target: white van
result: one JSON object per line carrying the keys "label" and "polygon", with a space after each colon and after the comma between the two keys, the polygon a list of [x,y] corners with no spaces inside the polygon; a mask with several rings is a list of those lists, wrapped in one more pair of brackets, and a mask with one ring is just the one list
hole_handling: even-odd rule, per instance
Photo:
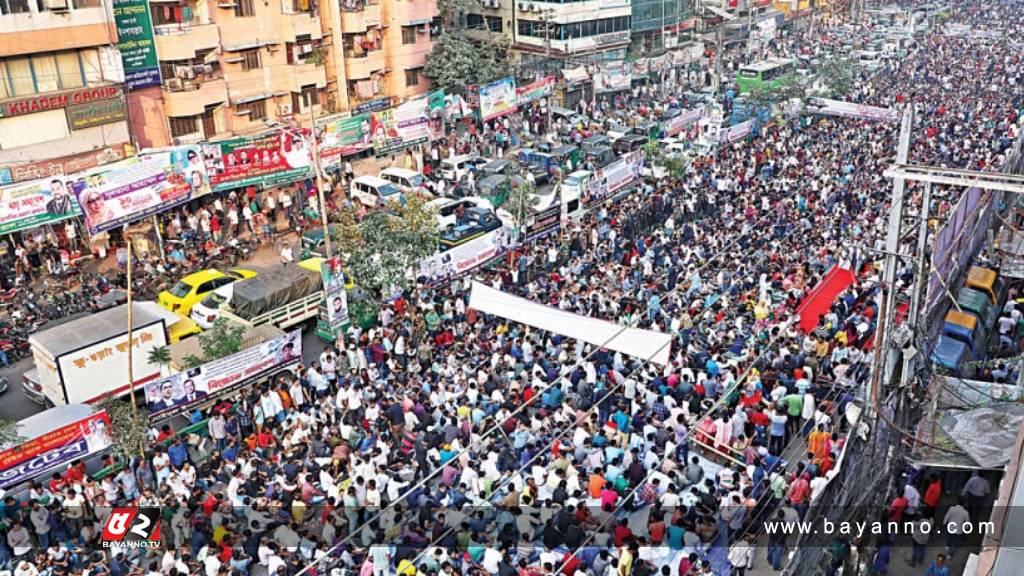
{"label": "white van", "polygon": [[455,182],[460,180],[470,170],[469,165],[470,155],[460,155],[440,160],[440,170],[439,170],[441,177],[448,181]]}
{"label": "white van", "polygon": [[420,173],[416,171],[397,167],[391,167],[383,170],[379,173],[380,178],[389,182],[396,186],[405,194],[415,194],[420,195],[433,196],[432,189],[432,184]]}
{"label": "white van", "polygon": [[368,207],[377,207],[389,203],[397,203],[402,201],[402,194],[399,188],[386,180],[376,176],[359,176],[352,182],[351,191],[352,197]]}

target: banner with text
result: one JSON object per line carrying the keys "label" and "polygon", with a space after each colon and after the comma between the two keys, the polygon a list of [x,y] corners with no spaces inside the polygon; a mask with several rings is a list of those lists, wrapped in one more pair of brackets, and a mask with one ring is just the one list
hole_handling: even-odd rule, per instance
{"label": "banner with text", "polygon": [[703,106],[694,109],[684,111],[679,115],[672,118],[665,124],[665,132],[668,137],[674,136],[680,133],[689,125],[698,121],[702,117],[703,111]]}
{"label": "banner with text", "polygon": [[114,165],[108,170],[100,169],[93,174],[75,181],[74,191],[90,234],[101,232],[144,218],[208,193],[210,188],[199,146],[184,146],[146,152],[137,156],[137,161],[125,166]]}
{"label": "banner with text", "polygon": [[899,118],[897,110],[822,98],[810,98],[807,103],[805,109],[807,113],[850,118],[889,122],[897,122]]}
{"label": "banner with text", "polygon": [[203,157],[213,190],[218,191],[253,185],[270,186],[282,183],[290,183],[310,176],[311,156],[304,137],[300,132],[291,130],[279,130],[258,135],[236,138],[220,142],[202,144]]}
{"label": "banner with text", "polygon": [[327,315],[327,321],[331,331],[336,335],[343,325],[348,322],[349,316],[347,302],[347,294],[345,288],[345,280],[340,257],[335,256],[324,260],[321,264],[321,269]]}
{"label": "banner with text", "polygon": [[507,77],[481,87],[479,92],[481,120],[486,121],[514,112],[517,108],[517,101],[515,81],[513,77]]}
{"label": "banner with text", "polygon": [[429,132],[428,121],[430,117],[429,98],[421,97],[406,102],[398,106],[373,113],[371,117],[371,129],[374,152],[378,155],[388,154],[429,140]]}
{"label": "banner with text", "polygon": [[752,133],[754,125],[755,119],[751,119],[720,130],[719,142],[724,143],[730,143],[739,140],[748,136]]}
{"label": "banner with text", "polygon": [[597,93],[607,93],[628,90],[631,88],[632,78],[632,68],[625,64],[619,63],[618,64],[608,65],[602,68],[600,72],[594,75],[594,87]]}
{"label": "banner with text", "polygon": [[62,177],[57,177],[0,187],[0,234],[5,234],[45,224],[51,224],[80,214],[79,207],[66,179]]}
{"label": "banner with text", "polygon": [[113,16],[118,38],[117,46],[120,51],[124,70],[124,80],[128,90],[133,90],[162,84],[154,37],[153,27],[148,0],[113,0]]}
{"label": "banner with text", "polygon": [[373,145],[370,127],[370,114],[360,114],[346,118],[334,119],[324,122],[318,122],[319,138],[320,136],[319,147],[321,158],[325,164],[337,163],[341,157],[352,155],[370,149]]}
{"label": "banner with text", "polygon": [[640,181],[641,173],[644,163],[644,154],[642,150],[637,150],[630,153],[596,172],[588,190],[587,205],[593,205],[611,197],[635,183]]}
{"label": "banner with text", "polygon": [[198,408],[209,406],[231,394],[244,384],[300,361],[302,349],[301,330],[297,330],[218,360],[148,383],[145,387],[147,406],[152,418],[162,420]]}
{"label": "banner with text", "polygon": [[425,283],[430,284],[468,272],[490,261],[504,253],[510,247],[511,237],[511,232],[503,227],[488,233],[463,244],[455,246],[448,250],[433,255],[420,261],[419,279]]}
{"label": "banner with text", "polygon": [[516,88],[516,100],[519,107],[530,102],[549,96],[552,92],[555,83],[555,79],[552,75],[535,81],[527,85]]}
{"label": "banner with text", "polygon": [[0,488],[4,489],[31,480],[60,465],[65,464],[103,450],[111,445],[110,420],[106,411],[101,411],[65,425],[8,449],[0,451]]}

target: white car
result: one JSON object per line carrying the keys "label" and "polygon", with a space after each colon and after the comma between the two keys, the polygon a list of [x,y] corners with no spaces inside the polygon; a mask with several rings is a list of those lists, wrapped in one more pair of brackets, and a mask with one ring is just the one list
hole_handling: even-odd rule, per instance
{"label": "white car", "polygon": [[389,203],[402,203],[402,192],[397,186],[377,176],[360,176],[355,178],[351,186],[351,194],[352,198],[371,208],[385,205]]}
{"label": "white car", "polygon": [[205,330],[210,329],[219,316],[221,308],[226,306],[230,303],[233,293],[233,285],[229,284],[218,288],[208,294],[198,303],[193,306],[190,313],[190,317],[201,329]]}
{"label": "white car", "polygon": [[467,208],[480,208],[494,212],[506,226],[512,226],[513,218],[507,211],[500,209],[495,211],[491,202],[485,198],[474,196],[469,196],[458,199],[444,198],[434,199],[427,203],[427,207],[435,209],[437,213],[438,230],[443,231],[456,224],[456,212],[459,206]]}

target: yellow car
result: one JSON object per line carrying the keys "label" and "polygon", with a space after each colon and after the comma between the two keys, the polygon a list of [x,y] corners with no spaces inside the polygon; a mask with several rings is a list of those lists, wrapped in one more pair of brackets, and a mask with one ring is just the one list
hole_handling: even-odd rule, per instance
{"label": "yellow car", "polygon": [[257,275],[257,272],[244,269],[233,268],[225,271],[209,269],[193,273],[184,277],[168,290],[160,293],[158,297],[158,302],[162,307],[187,317],[191,310],[192,306],[199,302],[209,293],[220,287],[234,282],[238,280],[250,278]]}

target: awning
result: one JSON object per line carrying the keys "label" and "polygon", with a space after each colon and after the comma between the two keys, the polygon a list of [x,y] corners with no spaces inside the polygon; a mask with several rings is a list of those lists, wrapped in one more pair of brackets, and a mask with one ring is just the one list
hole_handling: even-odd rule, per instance
{"label": "awning", "polygon": [[420,65],[416,65],[408,66],[404,67],[404,70],[411,70],[422,69],[426,66],[423,64],[418,64]]}
{"label": "awning", "polygon": [[571,83],[585,82],[589,80],[589,75],[584,65],[573,69],[563,69],[562,74],[566,82]]}
{"label": "awning", "polygon": [[226,46],[222,49],[227,52],[236,52],[273,45],[280,44],[280,41],[274,40],[258,40],[254,42],[230,46]]}
{"label": "awning", "polygon": [[263,94],[248,96],[236,99],[232,99],[232,105],[243,104],[263,100],[270,98],[274,95],[270,93],[263,93]]}
{"label": "awning", "polygon": [[402,24],[403,27],[408,27],[419,26],[427,24],[431,22],[431,19],[415,19]]}

